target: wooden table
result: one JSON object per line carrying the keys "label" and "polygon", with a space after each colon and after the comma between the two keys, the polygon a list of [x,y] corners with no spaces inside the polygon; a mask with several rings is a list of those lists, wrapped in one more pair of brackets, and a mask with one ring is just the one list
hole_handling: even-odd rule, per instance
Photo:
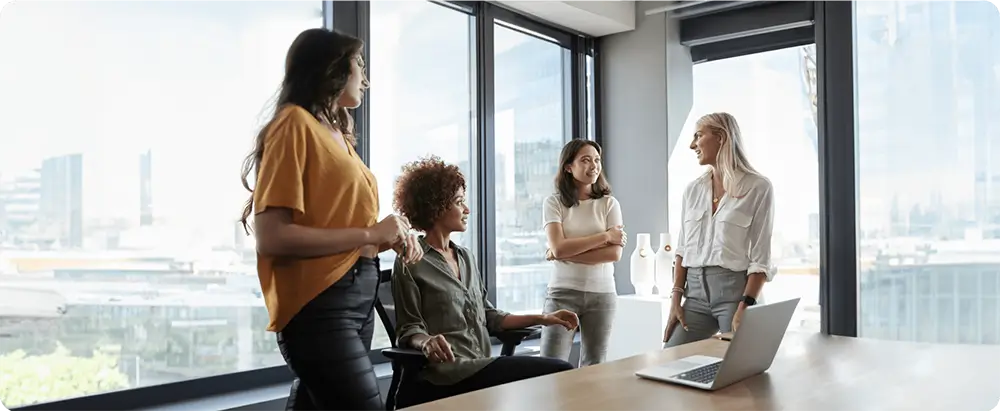
{"label": "wooden table", "polygon": [[986,411],[994,409],[1000,401],[1000,346],[956,345],[941,345],[884,341],[789,332],[785,338],[772,367],[766,372],[715,392],[711,392],[641,379],[633,374],[637,370],[694,354],[722,356],[729,343],[713,339],[547,376],[525,380],[409,408],[413,410],[512,410],[775,410],[814,411],[913,410]]}

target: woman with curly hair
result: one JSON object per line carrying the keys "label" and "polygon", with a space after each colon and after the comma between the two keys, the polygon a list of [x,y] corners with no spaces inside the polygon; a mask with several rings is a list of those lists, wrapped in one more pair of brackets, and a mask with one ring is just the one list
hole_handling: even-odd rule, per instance
{"label": "woman with curly hair", "polygon": [[430,362],[410,387],[401,387],[399,406],[408,406],[524,379],[572,369],[571,365],[563,360],[523,356],[491,357],[490,333],[536,325],[550,325],[572,330],[579,324],[576,314],[566,310],[560,310],[544,315],[513,315],[497,309],[487,300],[486,291],[471,252],[449,240],[453,232],[465,232],[470,211],[466,203],[466,180],[458,168],[432,156],[406,165],[396,184],[393,206],[410,221],[412,227],[425,233],[418,241],[424,256],[422,260],[409,263],[397,259],[393,271],[392,287],[396,311],[398,346],[420,349]]}

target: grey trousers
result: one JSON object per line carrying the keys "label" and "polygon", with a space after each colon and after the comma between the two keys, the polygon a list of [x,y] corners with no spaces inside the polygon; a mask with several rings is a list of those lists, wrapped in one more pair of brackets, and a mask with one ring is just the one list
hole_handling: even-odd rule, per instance
{"label": "grey trousers", "polygon": [[737,272],[715,266],[688,268],[684,302],[682,306],[684,310],[684,317],[688,327],[687,331],[678,324],[664,346],[666,348],[706,339],[719,332],[732,332],[732,320],[744,293],[747,281],[747,271]]}
{"label": "grey trousers", "polygon": [[[578,315],[580,321],[581,343],[581,353],[578,367],[602,363],[606,357],[617,301],[617,293],[596,293],[560,288],[548,288],[544,310],[546,314],[562,309],[574,312]],[[542,330],[541,343],[541,356],[568,361],[572,347],[575,331],[570,331],[561,326],[547,326]]]}

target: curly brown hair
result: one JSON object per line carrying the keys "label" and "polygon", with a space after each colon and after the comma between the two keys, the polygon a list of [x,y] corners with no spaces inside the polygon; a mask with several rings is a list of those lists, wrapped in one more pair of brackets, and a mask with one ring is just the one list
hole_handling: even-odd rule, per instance
{"label": "curly brown hair", "polygon": [[407,164],[402,167],[402,173],[396,181],[393,203],[394,209],[409,220],[412,227],[425,232],[431,229],[434,224],[453,203],[456,195],[460,189],[466,189],[466,181],[464,176],[457,166],[448,164],[443,161],[437,156],[432,155]]}

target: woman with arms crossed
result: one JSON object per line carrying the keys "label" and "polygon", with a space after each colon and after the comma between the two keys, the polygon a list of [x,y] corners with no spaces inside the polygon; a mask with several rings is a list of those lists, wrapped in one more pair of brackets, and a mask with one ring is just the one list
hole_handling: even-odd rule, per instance
{"label": "woman with arms crossed", "polygon": [[556,359],[526,356],[492,357],[489,333],[509,329],[516,329],[536,325],[550,325],[569,330],[577,328],[578,319],[574,313],[562,309],[547,315],[514,315],[494,308],[489,301],[471,252],[449,240],[452,233],[466,231],[469,211],[465,196],[466,180],[457,166],[446,164],[435,156],[405,165],[396,186],[394,204],[401,214],[409,218],[415,228],[426,233],[419,241],[425,255],[421,261],[410,264],[397,260],[393,270],[392,288],[396,310],[398,346],[420,349],[430,362],[410,387],[400,387],[399,406],[403,407],[516,381],[571,369],[570,363]]}
{"label": "woman with arms crossed", "polygon": [[[254,149],[243,163],[243,186],[253,193],[241,217],[245,228],[252,213],[258,256],[257,270],[270,319],[268,330],[276,332],[279,349],[296,378],[286,407],[290,409],[379,410],[384,408],[368,353],[373,335],[373,309],[379,280],[378,251],[393,248],[409,262],[422,258],[406,220],[392,214],[376,224],[379,213],[376,180],[354,150],[353,120],[348,110],[360,105],[363,89],[367,88],[361,40],[325,29],[312,29],[302,32],[291,45],[286,59],[285,72],[273,119],[257,134]],[[248,183],[251,173],[255,173],[255,189],[251,190]]]}
{"label": "woman with arms crossed", "polygon": [[741,133],[735,118],[727,113],[713,113],[698,119],[696,132],[690,147],[697,156],[699,164],[708,166],[709,170],[685,188],[681,210],[681,227],[677,243],[671,313],[663,336],[666,348],[708,338],[717,333],[736,331],[745,308],[755,304],[765,282],[770,280],[773,273],[770,268],[773,207],[773,195],[771,183],[751,166],[744,151]]}
{"label": "woman with arms crossed", "polygon": [[[543,211],[543,224],[548,240],[547,260],[554,261],[555,268],[548,287],[544,312],[553,312],[564,309],[578,313],[582,340],[580,366],[593,365],[605,360],[617,299],[614,275],[614,263],[620,260],[627,238],[623,228],[622,216],[619,203],[611,194],[611,189],[604,176],[601,161],[601,148],[596,142],[576,139],[566,144],[560,156],[560,168],[555,180],[557,193],[545,199]],[[569,357],[575,330],[549,326],[543,329],[540,355],[565,360]]]}

